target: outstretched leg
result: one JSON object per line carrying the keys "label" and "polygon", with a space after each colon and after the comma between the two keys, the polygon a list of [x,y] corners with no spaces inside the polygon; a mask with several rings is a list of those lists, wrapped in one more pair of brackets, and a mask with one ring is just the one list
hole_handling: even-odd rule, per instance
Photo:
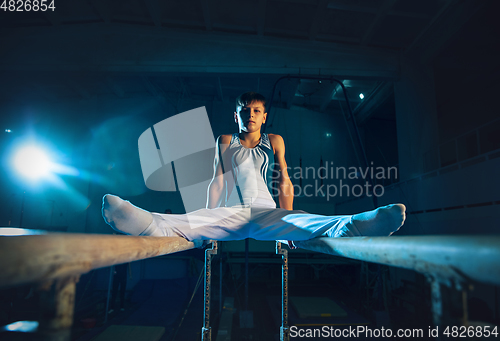
{"label": "outstretched leg", "polygon": [[374,210],[353,215],[331,216],[317,215],[298,210],[290,211],[282,209],[260,208],[244,208],[228,207],[213,209],[202,209],[186,214],[174,215],[151,213],[133,205],[129,202],[111,194],[103,197],[103,216],[106,222],[116,230],[131,235],[166,236],[181,236],[191,241],[196,240],[237,240],[249,237],[259,240],[306,240],[317,237],[388,236],[397,231],[403,224],[405,220],[405,206],[401,204],[393,204],[378,208]]}
{"label": "outstretched leg", "polygon": [[103,199],[102,213],[105,221],[115,230],[130,235],[177,237],[182,237],[190,241],[205,240],[240,240],[248,237],[248,221],[250,217],[250,208],[241,207],[227,207],[212,209],[201,209],[185,214],[168,214],[152,213],[142,209],[116,196],[107,194]]}
{"label": "outstretched leg", "polygon": [[395,232],[403,225],[405,218],[405,206],[401,204],[391,204],[374,210],[353,215],[340,215],[332,216],[313,214],[302,211],[289,211],[282,209],[254,209],[251,221],[252,226],[250,237],[261,240],[277,240],[285,242],[289,240],[296,240],[294,241],[306,240],[318,237],[330,237],[334,238],[343,237],[370,236],[388,236]]}

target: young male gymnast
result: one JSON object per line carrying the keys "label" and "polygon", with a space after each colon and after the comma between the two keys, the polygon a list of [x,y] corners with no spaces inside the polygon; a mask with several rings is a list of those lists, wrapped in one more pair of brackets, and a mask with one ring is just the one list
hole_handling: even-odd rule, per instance
{"label": "young male gymnast", "polygon": [[[331,216],[312,214],[299,210],[293,210],[294,190],[288,175],[285,159],[285,145],[281,135],[261,133],[261,127],[267,119],[266,100],[263,95],[253,92],[247,92],[237,98],[234,119],[239,128],[239,133],[221,135],[217,138],[213,179],[209,185],[206,208],[183,214],[164,214],[148,212],[116,196],[106,194],[103,199],[103,218],[113,229],[130,235],[157,236],[180,236],[190,241],[201,240],[213,240],[226,241],[253,238],[259,240],[300,241],[318,237],[389,236],[403,225],[405,218],[405,206],[401,204],[392,204],[370,211],[352,215],[339,215]],[[276,204],[271,195],[273,175],[277,174],[278,193],[280,208],[276,208]],[[272,170],[275,163],[277,171]]]}

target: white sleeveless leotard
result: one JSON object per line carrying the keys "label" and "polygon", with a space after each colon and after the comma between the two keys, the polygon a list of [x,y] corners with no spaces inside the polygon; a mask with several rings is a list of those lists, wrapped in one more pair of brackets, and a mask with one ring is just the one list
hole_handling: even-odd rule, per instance
{"label": "white sleeveless leotard", "polygon": [[273,181],[279,173],[274,169],[275,165],[274,153],[267,133],[262,133],[259,144],[253,148],[248,148],[242,145],[238,133],[233,133],[230,144],[224,154],[222,167],[225,173],[226,189],[226,201],[225,206],[230,207],[243,205],[246,206],[276,208],[276,204],[271,194],[273,191]]}

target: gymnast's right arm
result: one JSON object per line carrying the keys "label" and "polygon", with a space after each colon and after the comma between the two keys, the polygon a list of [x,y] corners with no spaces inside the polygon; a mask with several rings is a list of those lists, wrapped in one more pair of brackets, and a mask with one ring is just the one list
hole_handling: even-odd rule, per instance
{"label": "gymnast's right arm", "polygon": [[222,135],[217,138],[215,151],[214,164],[214,173],[213,178],[208,187],[207,199],[207,203],[206,207],[210,209],[216,208],[220,206],[222,202],[224,190],[224,177],[222,167],[222,160],[219,159],[222,154],[222,149],[223,141],[225,136]]}

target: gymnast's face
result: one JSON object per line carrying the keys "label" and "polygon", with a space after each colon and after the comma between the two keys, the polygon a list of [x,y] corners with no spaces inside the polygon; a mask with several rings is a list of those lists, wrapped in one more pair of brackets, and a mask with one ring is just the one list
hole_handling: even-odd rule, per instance
{"label": "gymnast's face", "polygon": [[238,106],[236,112],[234,113],[235,121],[238,124],[240,132],[250,132],[260,131],[261,127],[265,122],[267,117],[267,114],[263,105],[261,101],[254,101],[244,106]]}

